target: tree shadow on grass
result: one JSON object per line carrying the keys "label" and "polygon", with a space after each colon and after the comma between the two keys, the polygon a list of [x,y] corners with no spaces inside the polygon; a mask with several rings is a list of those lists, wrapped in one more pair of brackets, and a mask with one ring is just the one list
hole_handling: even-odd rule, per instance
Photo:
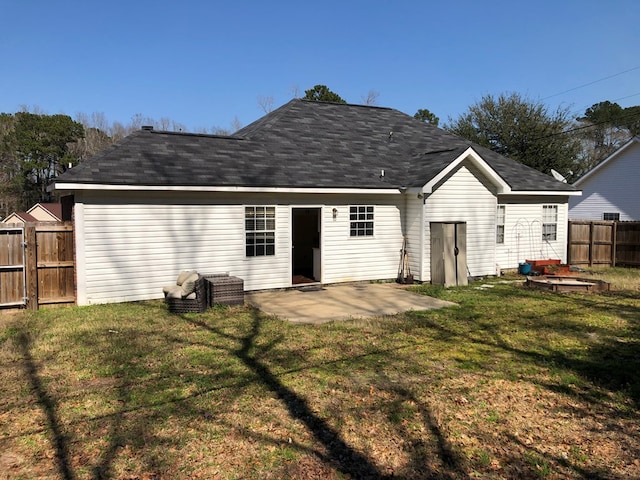
{"label": "tree shadow on grass", "polygon": [[65,480],[71,480],[75,478],[70,464],[69,447],[69,441],[64,432],[56,411],[56,401],[47,391],[45,386],[40,377],[37,365],[31,353],[32,341],[29,335],[24,329],[21,328],[16,338],[16,343],[23,358],[23,367],[33,393],[39,406],[45,415],[51,442],[55,451],[55,457],[59,474]]}
{"label": "tree shadow on grass", "polygon": [[281,400],[292,418],[296,419],[303,423],[311,434],[326,450],[325,458],[333,467],[344,475],[349,475],[354,478],[365,479],[380,479],[385,478],[374,464],[365,455],[351,447],[327,421],[313,412],[304,398],[282,383],[278,378],[258,357],[273,347],[273,343],[259,348],[256,344],[256,340],[260,333],[260,320],[258,312],[254,312],[251,329],[245,336],[233,336],[209,325],[199,320],[190,319],[186,320],[215,334],[238,342],[240,347],[230,352],[244,364],[255,375],[258,380]]}
{"label": "tree shadow on grass", "polygon": [[[436,332],[438,339],[447,342],[462,340],[471,344],[482,345],[526,358],[539,366],[556,368],[570,371],[599,387],[614,392],[621,392],[632,400],[636,407],[640,406],[640,304],[636,295],[631,295],[627,292],[609,292],[603,295],[577,294],[559,294],[527,289],[495,288],[488,291],[479,292],[478,303],[472,301],[464,302],[450,311],[448,317],[456,320],[455,324],[449,325],[439,321],[430,312],[412,312],[405,315],[413,324],[412,328],[429,328]],[[497,305],[509,305],[515,314],[504,322],[496,322],[486,307],[487,303],[492,309]],[[610,322],[583,321],[582,312],[586,312],[591,318],[610,317]],[[558,347],[548,341],[552,337],[569,339],[568,345],[561,341]],[[622,319],[626,325],[617,330],[616,318]],[[527,342],[523,343],[516,337],[527,332]],[[536,310],[536,302],[541,302],[540,311]],[[518,305],[521,300],[522,309],[518,310]],[[589,400],[598,401],[595,395]]]}

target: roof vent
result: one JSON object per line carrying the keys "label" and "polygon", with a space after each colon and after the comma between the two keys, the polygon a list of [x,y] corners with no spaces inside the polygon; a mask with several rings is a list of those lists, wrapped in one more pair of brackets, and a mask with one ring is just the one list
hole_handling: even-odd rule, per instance
{"label": "roof vent", "polygon": [[141,130],[149,131],[153,131],[153,126],[143,125],[142,127],[141,125]]}

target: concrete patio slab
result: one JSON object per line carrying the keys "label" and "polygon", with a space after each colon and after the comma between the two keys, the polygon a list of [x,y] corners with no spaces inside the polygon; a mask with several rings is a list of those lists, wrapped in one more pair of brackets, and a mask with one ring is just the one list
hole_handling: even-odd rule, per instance
{"label": "concrete patio slab", "polygon": [[286,290],[245,293],[245,302],[268,314],[297,323],[322,323],[339,320],[389,315],[412,310],[430,310],[455,305],[454,303],[410,292],[401,286],[393,283],[379,284],[360,283],[351,284],[310,287]]}

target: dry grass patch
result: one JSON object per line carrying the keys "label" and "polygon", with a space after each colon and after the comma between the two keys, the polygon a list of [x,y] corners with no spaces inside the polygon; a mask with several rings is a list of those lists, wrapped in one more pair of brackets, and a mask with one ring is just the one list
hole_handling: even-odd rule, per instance
{"label": "dry grass patch", "polygon": [[614,269],[599,274],[612,281],[615,291],[605,295],[561,295],[524,289],[520,284],[490,280],[491,288],[441,289],[423,285],[415,290],[456,302],[459,306],[441,310],[312,326],[291,325],[247,308],[212,309],[204,314],[170,315],[161,301],[27,312],[0,324],[0,478],[126,479],[203,478],[211,479],[348,478],[464,479],[469,478],[633,478],[640,469],[640,271]]}

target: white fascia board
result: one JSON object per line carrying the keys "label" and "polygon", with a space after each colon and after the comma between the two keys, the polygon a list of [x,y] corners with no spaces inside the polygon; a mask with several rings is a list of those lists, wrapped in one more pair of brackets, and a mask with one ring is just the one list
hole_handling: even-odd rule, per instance
{"label": "white fascia board", "polygon": [[400,188],[386,188],[382,189],[368,188],[308,188],[272,187],[216,186],[171,186],[119,185],[97,184],[69,183],[57,183],[54,188],[59,191],[64,190],[72,191],[85,190],[118,191],[150,191],[201,192],[226,192],[249,193],[290,193],[335,194],[401,194]]}
{"label": "white fascia board", "polygon": [[498,188],[498,193],[501,194],[511,193],[511,188],[494,169],[489,166],[475,151],[472,147],[470,147],[455,159],[445,168],[422,188],[423,193],[429,194],[433,193],[433,189],[435,186],[461,163],[465,160],[468,159],[488,177]]}
{"label": "white fascia board", "polygon": [[509,195],[520,196],[525,196],[529,195],[536,196],[582,196],[582,190],[572,191],[530,191],[512,190],[509,192],[500,192],[503,193],[508,193]]}
{"label": "white fascia board", "polygon": [[573,183],[574,186],[578,186],[588,179],[590,177],[597,172],[615,158],[617,157],[630,147],[632,145],[640,141],[640,137],[633,137],[633,138],[594,167]]}

